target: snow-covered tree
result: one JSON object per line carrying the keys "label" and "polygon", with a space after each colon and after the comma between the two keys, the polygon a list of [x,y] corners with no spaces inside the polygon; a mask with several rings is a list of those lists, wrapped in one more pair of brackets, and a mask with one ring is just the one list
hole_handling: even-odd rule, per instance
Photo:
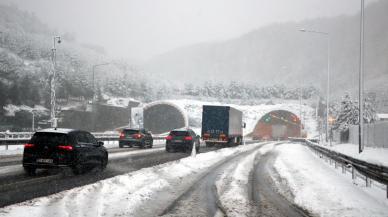
{"label": "snow-covered tree", "polygon": [[343,98],[340,104],[340,110],[336,118],[336,121],[333,127],[334,130],[339,130],[342,132],[348,130],[350,124],[351,125],[358,124],[358,109],[357,105],[352,99],[349,93],[346,93]]}
{"label": "snow-covered tree", "polygon": [[[355,125],[359,124],[359,110],[358,103],[357,101],[353,101],[349,93],[346,93],[342,100],[340,105],[340,109],[336,117],[336,121],[333,127],[333,129],[343,131],[341,132],[348,130],[350,124],[351,125]],[[364,102],[364,110],[363,115],[364,123],[371,123],[375,122],[377,118],[376,113],[375,104],[373,100],[369,97],[365,97]]]}

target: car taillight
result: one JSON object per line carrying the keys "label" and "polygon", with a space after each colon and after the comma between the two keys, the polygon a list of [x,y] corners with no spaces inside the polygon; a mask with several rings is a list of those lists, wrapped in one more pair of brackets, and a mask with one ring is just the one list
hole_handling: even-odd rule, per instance
{"label": "car taillight", "polygon": [[139,139],[143,137],[143,135],[141,134],[134,134],[132,137],[136,139]]}
{"label": "car taillight", "polygon": [[191,136],[187,136],[183,138],[185,139],[183,140],[189,141],[193,140],[193,137]]}
{"label": "car taillight", "polygon": [[62,146],[57,146],[57,148],[63,150],[68,151],[72,151],[73,150],[73,146],[67,145],[60,145]]}
{"label": "car taillight", "polygon": [[36,145],[32,144],[28,144],[30,143],[26,144],[25,143],[24,148],[32,148]]}
{"label": "car taillight", "polygon": [[118,138],[122,139],[126,136],[125,135],[122,131],[120,134],[120,137]]}
{"label": "car taillight", "polygon": [[166,140],[172,140],[172,136],[170,135],[169,134],[166,138]]}

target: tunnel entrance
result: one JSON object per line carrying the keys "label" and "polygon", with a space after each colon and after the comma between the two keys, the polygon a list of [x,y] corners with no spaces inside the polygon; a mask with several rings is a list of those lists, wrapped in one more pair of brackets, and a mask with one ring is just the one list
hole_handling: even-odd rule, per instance
{"label": "tunnel entrance", "polygon": [[143,114],[144,128],[150,130],[154,134],[159,134],[171,131],[171,130],[184,127],[187,127],[187,116],[183,110],[177,106],[171,103],[165,102],[155,102],[148,105],[144,107]]}
{"label": "tunnel entrance", "polygon": [[276,110],[270,112],[266,114],[260,119],[256,125],[252,134],[253,139],[264,140],[283,140],[288,139],[288,137],[301,137],[301,122],[299,117],[293,113],[285,110]]}

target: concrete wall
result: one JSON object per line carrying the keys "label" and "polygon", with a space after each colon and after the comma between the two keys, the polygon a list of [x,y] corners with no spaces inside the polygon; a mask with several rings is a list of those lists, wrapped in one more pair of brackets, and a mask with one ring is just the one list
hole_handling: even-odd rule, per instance
{"label": "concrete wall", "polygon": [[71,128],[80,129],[96,132],[109,131],[119,127],[124,126],[129,124],[130,116],[130,109],[126,108],[104,105],[94,104],[91,111],[85,111],[67,110],[60,112],[60,119],[58,123],[59,127]]}
{"label": "concrete wall", "polygon": [[[369,147],[373,147],[388,148],[388,122],[380,122],[378,123],[372,124],[368,124],[364,125],[364,136],[363,141],[365,145]],[[349,143],[358,144],[358,125],[354,125],[349,128]]]}

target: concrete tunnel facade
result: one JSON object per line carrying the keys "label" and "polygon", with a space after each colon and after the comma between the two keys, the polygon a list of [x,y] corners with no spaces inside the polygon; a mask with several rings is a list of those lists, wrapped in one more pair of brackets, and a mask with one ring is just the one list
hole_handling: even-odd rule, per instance
{"label": "concrete tunnel facade", "polygon": [[304,126],[301,126],[301,121],[299,117],[293,113],[289,111],[283,110],[274,110],[267,113],[260,118],[251,134],[253,139],[266,140],[288,139],[288,137],[301,137],[301,130]]}
{"label": "concrete tunnel facade", "polygon": [[174,104],[170,102],[164,101],[158,101],[151,103],[147,104],[143,109],[143,118],[144,128],[150,130],[154,134],[160,134],[168,132],[174,129],[182,128],[184,127],[188,127],[188,118],[187,114],[185,110]]}

